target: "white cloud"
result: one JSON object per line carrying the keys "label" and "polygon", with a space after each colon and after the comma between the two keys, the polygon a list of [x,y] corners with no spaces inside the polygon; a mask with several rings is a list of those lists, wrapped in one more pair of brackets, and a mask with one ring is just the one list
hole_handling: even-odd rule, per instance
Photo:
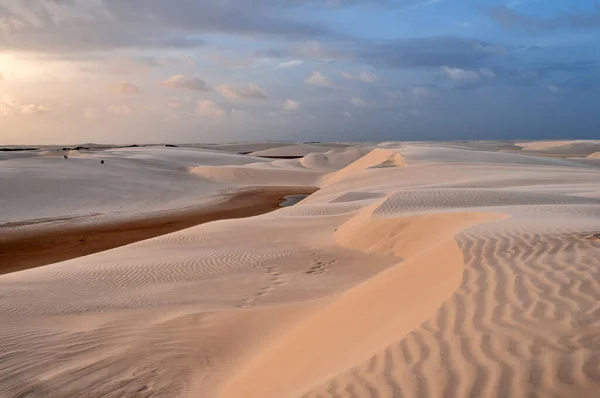
{"label": "white cloud", "polygon": [[554,85],[549,85],[548,88],[549,91],[553,93],[557,93],[561,90],[560,89],[558,86]]}
{"label": "white cloud", "polygon": [[228,85],[222,85],[216,86],[216,90],[222,95],[227,98],[232,100],[255,99],[267,99],[268,97],[267,92],[263,88],[258,85],[254,83],[250,83],[245,85],[235,87]]}
{"label": "white cloud", "polygon": [[184,75],[174,75],[162,83],[163,86],[176,89],[182,89],[202,92],[206,92],[211,91],[210,87],[206,82],[195,76],[193,77],[187,77]]}
{"label": "white cloud", "polygon": [[278,65],[279,68],[290,68],[298,66],[303,64],[303,61],[301,60],[289,60],[291,61],[280,62]]}
{"label": "white cloud", "polygon": [[283,103],[282,106],[284,109],[289,111],[298,110],[301,106],[301,104],[300,103],[290,99],[286,99]]}
{"label": "white cloud", "polygon": [[474,71],[451,67],[446,66],[442,66],[441,70],[445,75],[451,79],[461,83],[472,83],[476,82],[480,80],[480,75]]}
{"label": "white cloud", "polygon": [[496,74],[491,70],[487,68],[481,68],[479,72],[480,72],[481,75],[492,79],[496,77]]}
{"label": "white cloud", "polygon": [[186,66],[193,68],[197,67],[197,63],[195,59],[190,56],[186,55],[180,55],[179,57],[179,61]]}
{"label": "white cloud", "polygon": [[44,114],[48,112],[48,110],[44,105],[36,104],[27,104],[25,105],[21,105],[19,110],[20,114],[25,115],[40,115]]}
{"label": "white cloud", "polygon": [[123,117],[129,116],[133,114],[133,111],[129,106],[122,104],[120,105],[111,105],[107,107],[107,111],[114,116]]}
{"label": "white cloud", "polygon": [[231,120],[236,121],[240,121],[244,120],[248,115],[248,113],[247,111],[239,110],[234,108],[234,109],[231,110]]}
{"label": "white cloud", "polygon": [[348,111],[346,111],[343,113],[345,117],[352,117],[352,113]]}
{"label": "white cloud", "polygon": [[352,74],[348,72],[342,72],[341,75],[345,78],[349,80],[353,80],[360,81],[367,83],[372,83],[376,81],[377,80],[377,76],[376,75],[366,71],[364,71],[357,74]]}
{"label": "white cloud", "polygon": [[325,76],[323,75],[319,72],[315,72],[305,80],[305,83],[309,85],[313,85],[325,87],[334,87],[333,83]]}
{"label": "white cloud", "polygon": [[41,115],[46,114],[49,110],[43,105],[34,103],[24,104],[20,103],[9,97],[5,97],[4,99],[0,100],[0,116],[11,116],[34,115]]}
{"label": "white cloud", "polygon": [[368,104],[366,101],[359,97],[352,97],[350,101],[351,104],[357,107],[365,107],[369,106],[369,102]]}
{"label": "white cloud", "polygon": [[122,82],[114,86],[114,91],[118,93],[118,94],[129,95],[142,93],[138,86],[135,85],[127,82]]}
{"label": "white cloud", "polygon": [[202,100],[198,102],[196,109],[197,113],[203,116],[213,118],[219,118],[224,116],[225,112],[222,107],[215,103],[211,101],[207,100]]}

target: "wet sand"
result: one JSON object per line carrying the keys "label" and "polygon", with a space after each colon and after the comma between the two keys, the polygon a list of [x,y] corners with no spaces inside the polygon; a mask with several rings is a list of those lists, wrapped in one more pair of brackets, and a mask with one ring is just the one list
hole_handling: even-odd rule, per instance
{"label": "wet sand", "polygon": [[[217,220],[249,217],[276,210],[288,195],[307,195],[315,192],[317,188],[307,187],[283,186],[281,187],[264,187],[244,189],[234,193],[221,203],[168,213],[163,212],[146,214],[141,218],[133,220],[114,221],[107,223],[80,225],[42,225],[48,220],[35,220],[17,225],[11,224],[0,228],[0,274],[5,274],[46,265],[87,255],[118,247]],[[13,227],[39,224],[38,229],[21,232]],[[53,221],[69,221],[67,219]]]}

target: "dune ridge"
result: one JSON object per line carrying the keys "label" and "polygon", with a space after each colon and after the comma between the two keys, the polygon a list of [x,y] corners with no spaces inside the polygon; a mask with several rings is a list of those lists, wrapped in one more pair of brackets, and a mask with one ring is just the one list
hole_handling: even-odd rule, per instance
{"label": "dune ridge", "polygon": [[[373,209],[366,209],[337,229],[337,239],[343,246],[369,253],[393,254],[405,258],[402,262],[347,291],[334,301],[308,318],[261,353],[242,370],[220,393],[220,397],[294,397],[302,393],[304,388],[348,367],[382,348],[389,342],[407,333],[430,316],[459,285],[463,266],[462,254],[452,235],[466,226],[504,217],[500,215],[482,213],[421,216],[388,220],[372,220]],[[262,382],[268,375],[274,379],[268,383]],[[440,224],[444,224],[444,229],[438,229]],[[433,230],[433,235],[426,233]]]}

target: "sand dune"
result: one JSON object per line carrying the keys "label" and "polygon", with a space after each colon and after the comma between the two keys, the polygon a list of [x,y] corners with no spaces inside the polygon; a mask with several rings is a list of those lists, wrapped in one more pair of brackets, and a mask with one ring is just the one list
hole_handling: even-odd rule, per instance
{"label": "sand dune", "polygon": [[315,188],[299,187],[262,187],[250,189],[241,189],[224,198],[223,201],[211,206],[192,207],[176,211],[146,213],[122,220],[112,219],[106,222],[74,223],[71,217],[60,219],[46,219],[27,222],[3,224],[5,228],[0,229],[0,274],[37,267],[87,255],[144,240],[215,220],[248,217],[277,209],[284,198],[289,194],[311,194]]}
{"label": "sand dune", "polygon": [[323,144],[319,143],[315,143],[311,144],[298,144],[286,146],[283,146],[252,152],[251,155],[259,157],[271,157],[275,158],[280,157],[282,158],[287,157],[302,157],[314,153],[323,153],[339,147],[345,147],[349,146],[345,144],[327,143]]}
{"label": "sand dune", "polygon": [[400,167],[404,165],[404,158],[399,153],[389,150],[379,149],[375,149],[347,166],[325,177],[322,183],[325,186],[337,182],[346,178],[355,176],[356,173],[372,168],[381,167]]}
{"label": "sand dune", "polygon": [[[516,153],[497,152],[511,143],[390,143],[340,147],[315,144],[320,150],[308,154],[309,145],[298,146],[304,158],[271,160],[194,148],[125,148],[85,154],[71,161],[39,156],[1,161],[3,181],[15,189],[3,195],[2,235],[39,232],[56,225],[72,228],[90,223],[85,220],[125,222],[157,210],[168,219],[175,209],[222,209],[222,195],[253,186],[318,185],[321,189],[295,205],[257,216],[208,223],[82,257],[0,276],[0,397],[291,397],[593,397],[600,389],[600,239],[600,169],[591,161],[528,156],[532,152],[566,145],[562,143],[525,143],[531,149]],[[251,195],[236,205],[242,207],[261,202],[263,197]],[[71,194],[56,202],[47,198],[65,190]],[[100,169],[100,158],[115,169]],[[118,183],[109,176],[118,173],[124,178]]]}
{"label": "sand dune", "polygon": [[565,156],[580,156],[585,157],[599,150],[600,148],[600,141],[589,141],[580,140],[576,141],[543,141],[523,143],[517,145],[522,147],[522,151],[528,151],[551,154],[557,154]]}

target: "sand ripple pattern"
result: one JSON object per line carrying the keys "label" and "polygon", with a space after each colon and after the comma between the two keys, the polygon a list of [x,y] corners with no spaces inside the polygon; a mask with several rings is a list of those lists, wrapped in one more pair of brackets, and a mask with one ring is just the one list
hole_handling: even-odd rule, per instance
{"label": "sand ripple pattern", "polygon": [[303,396],[307,397],[517,397],[540,398],[552,397],[597,396],[600,384],[600,242],[585,238],[584,234],[548,235],[516,231],[505,234],[484,234],[480,228],[474,227],[457,235],[467,265],[460,288],[437,312],[436,316],[402,339],[362,364],[334,378],[330,382]]}
{"label": "sand ripple pattern", "polygon": [[512,206],[569,205],[600,205],[600,200],[597,199],[550,193],[539,193],[528,191],[505,190],[491,189],[439,188],[437,189],[426,189],[399,191],[391,195],[374,211],[374,215],[382,217],[395,215],[401,213],[415,213],[433,210],[443,210],[485,208],[487,212],[492,208]]}
{"label": "sand ripple pattern", "polygon": [[[44,314],[69,314],[87,312],[100,312],[118,309],[151,307],[163,305],[194,303],[204,288],[197,284],[216,276],[260,267],[263,263],[290,255],[284,250],[265,250],[255,252],[228,250],[205,250],[199,255],[191,255],[185,251],[181,253],[165,251],[151,259],[134,256],[117,260],[102,261],[76,266],[76,260],[63,263],[55,266],[31,271],[32,276],[27,281],[13,280],[7,278],[0,283],[2,294],[0,302],[0,313],[25,315]],[[31,290],[48,292],[42,301],[30,296]],[[171,291],[177,291],[177,294],[167,294]],[[26,307],[23,302],[31,303]]]}

